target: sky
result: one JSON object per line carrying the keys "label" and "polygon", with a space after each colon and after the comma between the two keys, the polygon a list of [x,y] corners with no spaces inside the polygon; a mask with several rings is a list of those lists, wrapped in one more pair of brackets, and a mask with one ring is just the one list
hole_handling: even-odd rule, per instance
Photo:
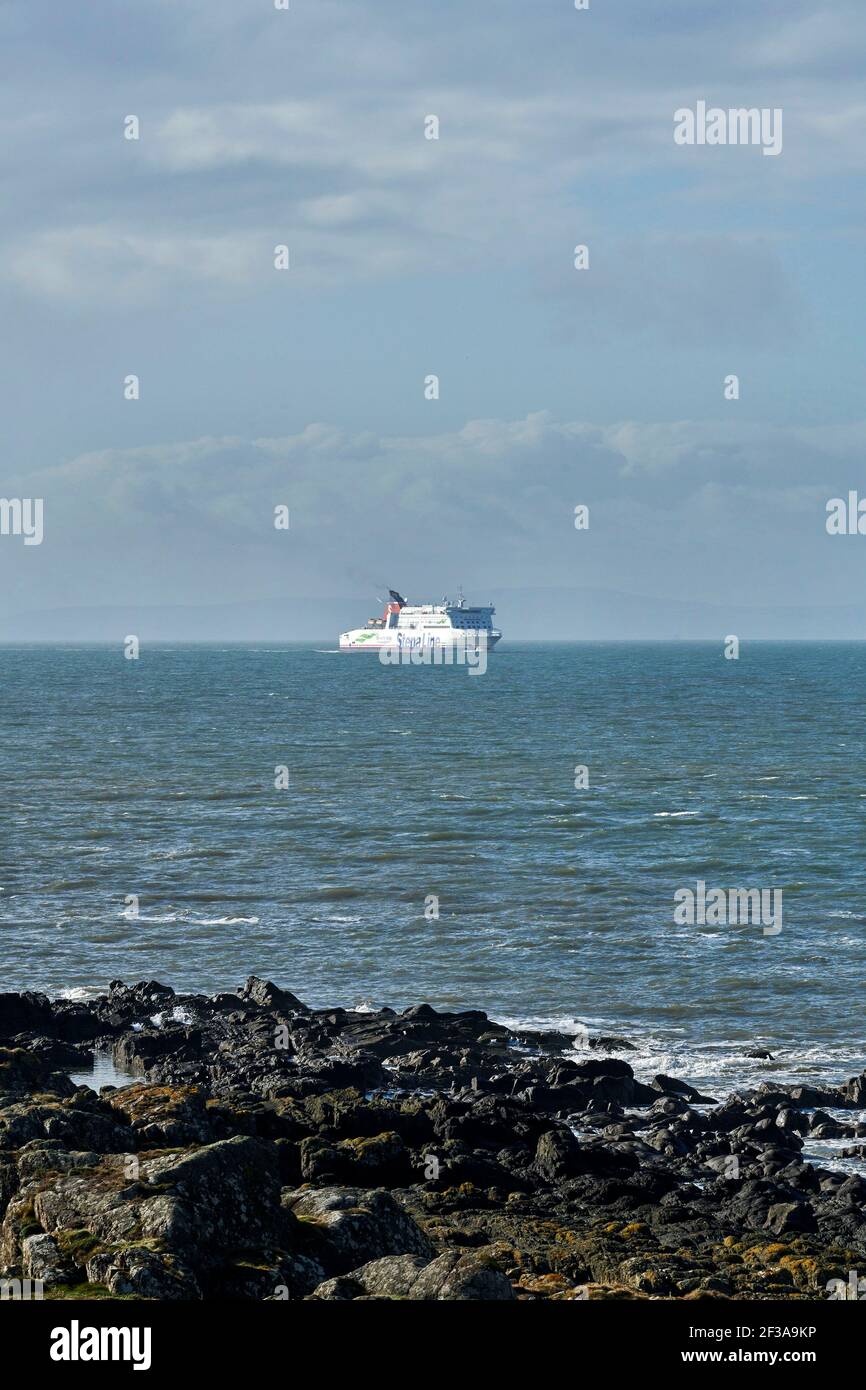
{"label": "sky", "polygon": [[[592,0],[583,12],[570,0],[375,0],[178,0],[0,1],[2,202],[0,208],[0,410],[4,424],[0,497],[44,499],[43,543],[0,533],[0,638],[122,636],[137,622],[162,637],[324,636],[371,611],[387,586],[423,602],[463,587],[470,600],[495,599],[505,636],[714,636],[740,625],[745,636],[866,637],[866,536],[828,536],[826,501],[866,487],[864,206],[866,10],[861,1]],[[675,111],[698,104],[782,111],[783,150],[674,143]],[[576,505],[590,507],[588,530],[574,529]],[[273,527],[278,505],[290,508],[289,530]],[[575,246],[588,246],[589,268],[574,269]],[[286,245],[290,268],[275,269],[275,247]],[[738,376],[739,399],[725,399],[725,379]],[[128,376],[138,377],[139,399],[124,396]]]}

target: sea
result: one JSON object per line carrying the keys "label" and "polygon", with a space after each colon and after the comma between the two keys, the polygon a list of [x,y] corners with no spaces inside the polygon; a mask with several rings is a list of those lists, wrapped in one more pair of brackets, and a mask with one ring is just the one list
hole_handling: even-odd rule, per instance
{"label": "sea", "polygon": [[[724,643],[503,643],[479,676],[462,667],[385,667],[373,653],[338,653],[331,644],[142,645],[138,659],[126,659],[123,645],[0,647],[0,988],[86,999],[116,980],[157,979],[184,993],[234,990],[250,973],[268,977],[312,1006],[480,1008],[506,1024],[570,1031],[579,1050],[598,1032],[627,1039],[636,1074],[672,1073],[717,1096],[762,1081],[842,1081],[866,1068],[866,643],[741,643],[738,659],[726,659]],[[677,893],[711,888],[780,890],[782,931],[767,934],[759,923],[677,922]]]}

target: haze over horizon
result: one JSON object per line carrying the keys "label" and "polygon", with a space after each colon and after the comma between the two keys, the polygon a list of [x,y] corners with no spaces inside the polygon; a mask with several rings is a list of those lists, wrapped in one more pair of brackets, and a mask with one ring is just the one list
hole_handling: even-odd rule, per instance
{"label": "haze over horizon", "polygon": [[[866,641],[866,614],[856,604],[825,609],[793,604],[776,609],[715,605],[682,599],[666,601],[606,590],[571,590],[563,589],[496,589],[482,596],[497,606],[497,623],[504,626],[504,646],[514,641],[720,641],[730,630],[746,641]],[[339,632],[362,624],[377,612],[377,605],[349,596],[312,595],[280,601],[190,606],[152,606],[122,605],[85,608],[59,608],[21,614],[0,626],[0,643],[120,643],[131,630],[145,642],[215,643],[258,642],[335,642]]]}
{"label": "haze over horizon", "polygon": [[[263,0],[162,0],[123,11],[102,0],[79,12],[50,0],[37,33],[27,7],[15,0],[0,9],[0,33],[11,73],[0,97],[6,186],[17,190],[0,211],[0,310],[5,320],[0,395],[6,437],[0,497],[44,498],[43,543],[0,535],[0,640],[120,640],[131,630],[166,640],[323,639],[368,616],[389,584],[421,602],[463,586],[468,598],[496,601],[504,637],[865,637],[864,537],[827,535],[826,501],[866,487],[863,235],[866,11],[859,5],[732,1],[705,11],[684,0],[575,9],[569,0],[419,7],[296,0],[282,13]],[[784,147],[775,159],[752,147],[680,147],[673,141],[674,111],[703,102],[783,111]],[[274,269],[274,247],[289,246],[290,270]],[[574,270],[575,245],[589,246],[589,270]],[[589,530],[574,529],[576,505],[590,506]],[[273,528],[277,505],[290,508],[289,530]],[[741,398],[725,400],[724,380],[737,374]],[[124,399],[128,375],[139,377],[140,399]],[[439,118],[439,140],[424,139],[429,114]],[[140,124],[139,140],[123,138],[130,113]],[[439,377],[439,399],[424,398],[429,375]]]}

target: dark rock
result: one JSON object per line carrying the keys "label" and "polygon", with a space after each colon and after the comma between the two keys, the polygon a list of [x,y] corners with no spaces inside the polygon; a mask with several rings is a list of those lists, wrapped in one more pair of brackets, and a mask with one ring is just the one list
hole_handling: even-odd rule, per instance
{"label": "dark rock", "polygon": [[46,1287],[73,1281],[75,1276],[73,1264],[61,1251],[57,1243],[49,1234],[35,1234],[23,1238],[21,1245],[21,1265],[24,1277],[33,1280],[41,1280]]}
{"label": "dark rock", "polygon": [[[42,1230],[61,1239],[67,1232],[85,1232],[95,1248],[86,1254],[89,1278],[119,1292],[137,1292],[141,1296],[196,1297],[197,1276],[222,1259],[224,1251],[238,1248],[280,1246],[292,1237],[291,1223],[282,1210],[275,1157],[270,1146],[253,1138],[236,1138],[187,1152],[140,1161],[121,1156],[115,1161],[103,1160],[97,1168],[75,1169],[60,1176],[49,1186],[38,1185],[32,1199],[32,1211]],[[154,1279],[165,1291],[154,1295],[141,1292]],[[10,1212],[28,1200],[26,1188],[10,1205]]]}
{"label": "dark rock", "polygon": [[287,1193],[285,1199],[286,1208],[303,1224],[312,1242],[311,1252],[317,1256],[327,1272],[334,1274],[347,1273],[365,1263],[388,1255],[417,1254],[430,1261],[435,1253],[428,1239],[418,1226],[387,1191],[339,1187],[330,1187],[325,1189]]}
{"label": "dark rock", "polygon": [[525,1046],[536,1048],[542,1051],[556,1052],[572,1047],[576,1034],[571,1035],[553,1030],[538,1031],[521,1029],[513,1033],[514,1039]]}
{"label": "dark rock", "polygon": [[866,1070],[859,1075],[852,1078],[839,1089],[844,1103],[857,1108],[866,1107]]}
{"label": "dark rock", "polygon": [[324,1089],[356,1087],[363,1090],[371,1090],[383,1085],[387,1078],[380,1061],[377,1057],[360,1053],[351,1060],[328,1060],[310,1067],[310,1076],[320,1083]]}
{"label": "dark rock", "polygon": [[118,1069],[131,1075],[145,1075],[160,1059],[171,1057],[175,1062],[197,1059],[202,1053],[202,1036],[199,1030],[181,1026],[162,1028],[148,1028],[137,1032],[125,1033],[114,1043],[112,1054],[114,1063]]}
{"label": "dark rock", "polygon": [[591,1049],[609,1052],[628,1051],[637,1051],[637,1047],[621,1037],[602,1035],[588,1037],[587,1042]]}
{"label": "dark rock", "polygon": [[[713,1103],[684,1081],[659,1074],[651,1088],[636,1080],[628,1062],[606,1054],[625,1040],[599,1037],[594,1057],[574,1054],[570,1035],[526,1030],[514,1035],[480,1011],[307,1009],[264,978],[251,977],[239,995],[183,996],[155,981],[121,985],[88,1002],[50,1001],[39,995],[0,995],[0,1173],[0,1275],[43,1277],[50,1286],[103,1285],[111,1296],[150,1299],[481,1300],[571,1298],[579,1286],[595,1297],[810,1297],[866,1251],[866,1182],[803,1160],[804,1139],[866,1140],[862,1116],[843,1124],[829,1112],[863,1102],[866,1072],[841,1086],[764,1084]],[[106,1050],[141,1080],[97,1095],[64,1074]]]}
{"label": "dark rock", "polygon": [[108,1097],[108,1105],[133,1131],[135,1147],[148,1148],[194,1144],[206,1144],[220,1137],[214,1131],[212,1117],[207,1108],[207,1095],[200,1087],[145,1087],[136,1084],[125,1088],[113,1090]]}
{"label": "dark rock", "polygon": [[415,1301],[513,1301],[516,1297],[511,1283],[505,1275],[493,1267],[479,1254],[463,1254],[456,1251],[445,1253],[429,1263],[419,1256],[405,1255],[373,1261],[352,1272],[351,1281],[367,1294],[380,1297],[405,1298]]}
{"label": "dark rock", "polygon": [[89,1282],[105,1286],[114,1295],[170,1301],[202,1299],[201,1287],[193,1270],[182,1260],[166,1252],[152,1250],[136,1244],[112,1251],[99,1251],[86,1260],[85,1271]]}
{"label": "dark rock", "polygon": [[407,1185],[411,1180],[412,1172],[409,1154],[401,1137],[395,1133],[384,1133],[376,1136],[341,1140],[331,1144],[316,1137],[305,1138],[300,1145],[301,1170],[304,1180],[374,1187]]}
{"label": "dark rock", "polygon": [[50,1091],[60,1095],[74,1094],[75,1088],[67,1077],[55,1071],[51,1062],[24,1048],[0,1048],[0,1093],[26,1093]]}
{"label": "dark rock", "polygon": [[32,992],[23,993],[0,993],[0,1039],[8,1040],[21,1033],[48,1033],[53,1031],[53,1009],[46,995]]}
{"label": "dark rock", "polygon": [[[339,1276],[321,1282],[309,1296],[313,1299],[329,1301],[351,1301],[362,1296],[365,1292],[361,1285],[349,1276]],[[400,1258],[414,1258],[412,1257],[395,1257]]]}
{"label": "dark rock", "polygon": [[714,1098],[703,1095],[697,1090],[681,1080],[663,1074],[659,1074],[654,1077],[651,1089],[670,1095],[681,1096],[692,1103],[701,1104],[718,1104]]}
{"label": "dark rock", "polygon": [[289,1016],[299,1013],[306,1014],[310,1012],[307,1006],[294,995],[279,988],[271,982],[251,975],[237,992],[241,997],[277,1014]]}
{"label": "dark rock", "polygon": [[652,1104],[657,1096],[654,1089],[628,1076],[604,1074],[595,1078],[592,1084],[591,1103],[596,1105],[611,1102],[624,1106],[633,1105]]}
{"label": "dark rock", "polygon": [[797,1111],[783,1109],[778,1112],[775,1119],[775,1126],[789,1135],[808,1132],[810,1125],[809,1117]]}
{"label": "dark rock", "polygon": [[590,1059],[573,1065],[573,1071],[575,1076],[588,1079],[607,1078],[633,1078],[633,1071],[629,1064],[619,1059],[609,1058],[602,1059]]}
{"label": "dark rock", "polygon": [[571,1131],[563,1128],[548,1131],[539,1138],[535,1156],[535,1168],[544,1180],[551,1183],[558,1183],[576,1175],[581,1171],[580,1162],[580,1146]]}
{"label": "dark rock", "polygon": [[810,1208],[804,1203],[778,1203],[772,1205],[769,1209],[765,1223],[766,1227],[777,1235],[789,1232],[798,1232],[814,1230],[815,1226],[815,1218]]}
{"label": "dark rock", "polygon": [[818,1108],[822,1106],[828,1106],[832,1107],[846,1104],[855,1105],[865,1103],[856,1101],[853,1096],[848,1094],[846,1086],[836,1090],[829,1088],[819,1088],[811,1086],[796,1086],[788,1089],[785,1097],[798,1108]]}
{"label": "dark rock", "polygon": [[323,1282],[325,1272],[319,1263],[307,1255],[296,1252],[274,1252],[265,1256],[242,1255],[217,1267],[206,1270],[202,1279],[203,1298],[285,1301],[305,1298]]}

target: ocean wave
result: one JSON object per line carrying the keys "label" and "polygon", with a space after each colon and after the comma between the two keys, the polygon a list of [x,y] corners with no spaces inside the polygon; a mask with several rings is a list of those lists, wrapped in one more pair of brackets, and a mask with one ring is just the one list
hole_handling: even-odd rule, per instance
{"label": "ocean wave", "polygon": [[142,922],[154,924],[173,923],[179,921],[179,916],[176,912],[162,915],[146,914],[128,907],[117,915],[122,919],[131,922]]}
{"label": "ocean wave", "polygon": [[261,919],[256,916],[247,917],[243,916],[215,918],[197,918],[190,916],[187,920],[194,925],[216,926],[221,925],[242,925],[244,924],[255,925],[259,924]]}
{"label": "ocean wave", "polygon": [[213,847],[194,848],[194,846],[170,849],[149,851],[147,857],[151,859],[162,860],[173,860],[193,858],[230,858],[234,851]]}
{"label": "ocean wave", "polygon": [[260,923],[260,918],[256,916],[236,916],[213,918],[197,918],[192,913],[182,911],[163,914],[149,914],[131,909],[125,909],[118,915],[121,919],[131,922],[142,922],[152,924],[169,924],[177,922],[182,922],[195,926],[208,926],[248,924],[253,925]]}

